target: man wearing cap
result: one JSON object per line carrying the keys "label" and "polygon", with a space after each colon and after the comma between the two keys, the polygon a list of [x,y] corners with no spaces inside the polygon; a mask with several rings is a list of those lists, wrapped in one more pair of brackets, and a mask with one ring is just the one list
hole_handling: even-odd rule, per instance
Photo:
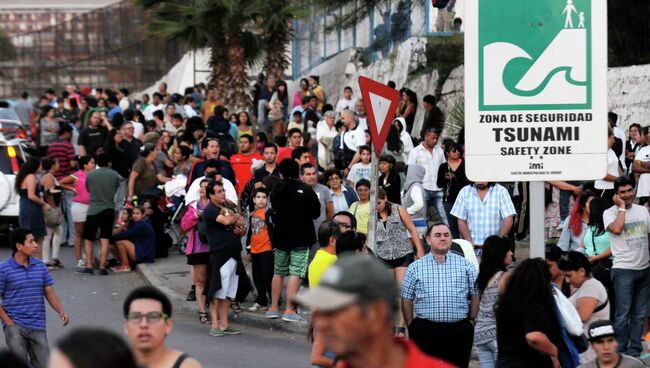
{"label": "man wearing cap", "polygon": [[387,367],[410,367],[427,368],[452,366],[439,359],[425,355],[413,342],[393,336],[394,317],[398,310],[397,300],[398,292],[392,273],[386,266],[374,258],[365,256],[345,256],[325,271],[318,286],[296,296],[295,302],[312,309],[313,313],[312,321],[315,329],[321,336],[329,350],[336,355],[336,368]]}
{"label": "man wearing cap", "polygon": [[580,365],[580,368],[641,368],[645,366],[641,361],[635,358],[622,354],[617,351],[618,345],[616,339],[617,335],[613,323],[608,320],[599,320],[590,324],[587,335],[592,349],[596,352],[597,358],[593,360]]}
{"label": "man wearing cap", "polygon": [[613,198],[615,205],[603,212],[603,222],[609,233],[610,247],[614,257],[611,274],[615,295],[615,323],[617,334],[618,352],[638,357],[643,350],[642,341],[644,318],[650,298],[650,258],[648,237],[650,233],[650,215],[645,207],[633,203],[635,196],[634,183],[629,177],[621,176],[615,180],[614,185],[615,194]]}
{"label": "man wearing cap", "polygon": [[401,286],[402,310],[403,316],[408,328],[410,338],[427,354],[441,358],[459,367],[468,367],[473,341],[474,328],[473,324],[478,312],[479,301],[475,286],[478,271],[467,259],[450,251],[452,239],[449,227],[444,224],[435,224],[428,229],[426,240],[432,251],[410,265],[405,275]]}

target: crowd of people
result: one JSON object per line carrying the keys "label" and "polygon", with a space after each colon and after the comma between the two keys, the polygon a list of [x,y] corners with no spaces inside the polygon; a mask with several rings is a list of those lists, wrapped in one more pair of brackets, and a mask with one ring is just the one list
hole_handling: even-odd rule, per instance
{"label": "crowd of people", "polygon": [[[212,86],[198,85],[186,89],[183,94],[169,93],[164,82],[154,94],[133,99],[128,90],[66,88],[60,95],[49,89],[35,105],[22,104],[31,117],[31,135],[44,157],[27,159],[16,177],[15,188],[20,194],[20,227],[29,229],[47,270],[65,267],[59,259],[60,245],[73,245],[77,273],[104,275],[131,271],[138,264],[166,256],[172,241],[163,231],[171,209],[182,207],[179,225],[189,238],[185,252],[193,281],[187,299],[198,303],[199,319],[213,337],[240,334],[230,323],[229,314],[242,312],[241,302],[253,291],[256,299],[248,311],[290,323],[305,321],[297,306],[313,308],[310,335],[313,365],[362,367],[410,357],[416,366],[467,366],[474,346],[483,367],[542,367],[613,366],[634,366],[643,352],[642,335],[648,332],[650,285],[648,198],[650,194],[650,158],[638,125],[630,127],[630,142],[617,126],[616,115],[610,112],[608,176],[593,182],[547,182],[546,233],[550,243],[545,260],[531,259],[516,263],[515,240],[527,237],[527,183],[470,182],[465,174],[463,135],[441,139],[445,117],[431,94],[419,100],[415,92],[405,87],[381,155],[374,159],[364,102],[354,96],[352,87],[344,87],[340,101],[329,101],[317,75],[301,80],[291,100],[286,82],[260,78],[253,91],[255,110],[229,112]],[[377,191],[376,213],[371,213],[371,188]],[[371,165],[376,158],[380,177],[372,178]],[[421,124],[414,122],[418,108],[425,110]],[[100,257],[95,259],[93,243],[100,240]],[[252,285],[244,264],[252,262]],[[375,243],[367,243],[368,231],[374,231]],[[176,193],[167,199],[161,186]]]}

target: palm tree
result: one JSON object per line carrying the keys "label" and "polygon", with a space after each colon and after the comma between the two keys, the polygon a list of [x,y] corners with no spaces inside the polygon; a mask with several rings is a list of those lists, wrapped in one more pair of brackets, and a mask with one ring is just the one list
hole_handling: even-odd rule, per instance
{"label": "palm tree", "polygon": [[307,1],[297,0],[266,0],[266,16],[261,24],[263,40],[266,45],[266,50],[264,70],[268,76],[277,79],[283,79],[285,71],[289,65],[287,54],[289,44],[293,35],[291,19],[305,17],[309,12],[309,6]]}
{"label": "palm tree", "polygon": [[259,34],[251,31],[255,22],[259,20],[264,10],[264,0],[195,0],[191,2],[183,0],[134,0],[139,5],[148,10],[150,18],[149,29],[156,36],[166,39],[177,39],[185,41],[191,49],[209,48],[211,73],[210,82],[216,86],[218,96],[234,109],[250,108],[251,102],[246,66],[258,60],[264,49]]}

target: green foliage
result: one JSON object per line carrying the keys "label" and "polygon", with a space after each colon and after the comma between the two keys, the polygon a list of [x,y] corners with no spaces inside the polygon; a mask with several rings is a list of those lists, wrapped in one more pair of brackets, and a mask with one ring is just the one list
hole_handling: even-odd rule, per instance
{"label": "green foliage", "polygon": [[445,125],[447,129],[447,133],[450,137],[456,141],[458,141],[458,137],[465,123],[464,104],[464,93],[447,109],[447,119]]}
{"label": "green foliage", "polygon": [[650,7],[646,0],[630,0],[626,1],[608,1],[608,63],[611,67],[650,63],[650,22],[647,21],[650,17]]}
{"label": "green foliage", "polygon": [[427,39],[426,58],[427,56],[427,68],[436,69],[439,77],[435,94],[436,98],[440,98],[442,87],[452,70],[464,63],[464,38],[463,34],[457,34],[450,37],[444,36],[432,36]]}
{"label": "green foliage", "polygon": [[0,28],[0,61],[7,61],[16,60],[17,54],[15,48],[8,36]]}

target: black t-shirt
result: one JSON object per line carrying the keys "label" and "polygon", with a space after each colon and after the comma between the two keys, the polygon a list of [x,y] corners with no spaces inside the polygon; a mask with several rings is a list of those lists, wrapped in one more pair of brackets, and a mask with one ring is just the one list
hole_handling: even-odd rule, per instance
{"label": "black t-shirt", "polygon": [[497,328],[498,358],[497,367],[513,367],[532,368],[553,367],[552,362],[550,358],[534,349],[527,343],[526,334],[535,331],[544,333],[549,339],[559,350],[562,342],[559,328],[556,317],[540,303],[535,302],[531,304],[524,316],[511,316],[505,320],[500,320],[497,316]]}
{"label": "black t-shirt", "polygon": [[241,250],[241,238],[235,234],[224,225],[217,222],[216,220],[221,211],[221,208],[211,202],[203,209],[203,219],[207,235],[210,252]]}
{"label": "black t-shirt", "polygon": [[131,168],[139,156],[140,149],[143,144],[139,139],[133,138],[130,142],[126,140],[123,140],[119,143],[120,147],[124,150],[128,158],[128,166]]}
{"label": "black t-shirt", "polygon": [[108,135],[108,129],[104,126],[97,127],[87,127],[81,131],[78,140],[78,144],[85,147],[87,155],[94,155],[98,148],[102,147],[104,144]]}

